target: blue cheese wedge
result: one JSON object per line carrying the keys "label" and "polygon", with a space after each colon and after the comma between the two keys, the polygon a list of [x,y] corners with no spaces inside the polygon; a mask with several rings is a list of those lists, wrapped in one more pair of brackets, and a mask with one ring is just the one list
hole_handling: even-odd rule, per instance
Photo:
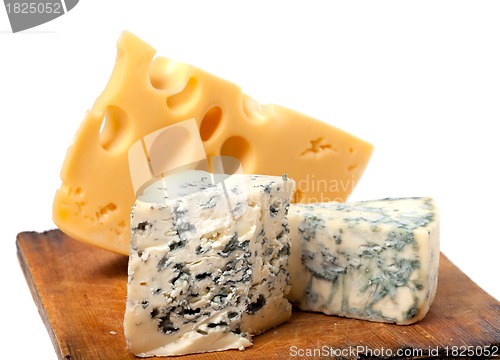
{"label": "blue cheese wedge", "polygon": [[285,297],[290,288],[290,278],[286,269],[290,246],[286,216],[295,181],[288,178],[237,174],[215,180],[212,174],[202,171],[189,171],[161,179],[150,185],[136,201],[131,214],[131,247],[128,272],[128,293],[124,325],[127,347],[139,357],[179,355],[231,349],[243,349],[251,345],[252,337],[287,320],[291,314],[291,305]]}
{"label": "blue cheese wedge", "polygon": [[289,261],[292,289],[288,296],[289,300],[303,310],[366,320],[404,324],[411,324],[423,318],[428,311],[436,292],[439,257],[439,216],[433,200],[429,198],[397,198],[381,200],[345,203],[292,204],[288,217],[292,242],[292,251]]}

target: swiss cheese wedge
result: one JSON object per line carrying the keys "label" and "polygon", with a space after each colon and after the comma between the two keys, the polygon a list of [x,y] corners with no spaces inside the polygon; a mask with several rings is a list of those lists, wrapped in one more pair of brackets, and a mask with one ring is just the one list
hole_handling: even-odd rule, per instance
{"label": "swiss cheese wedge", "polygon": [[132,144],[149,134],[169,125],[195,118],[207,156],[231,156],[239,159],[245,173],[280,175],[285,173],[296,182],[294,202],[345,201],[359,180],[370,158],[372,145],[328,124],[283,107],[275,105],[261,105],[243,93],[238,86],[187,64],[175,62],[163,57],[155,57],[155,49],[129,32],[124,32],[119,39],[116,63],[107,87],[87,113],[67,153],[61,172],[62,185],[56,192],[53,207],[53,220],[62,231],[74,238],[118,253],[129,254],[130,213],[136,197],[131,180],[128,158],[128,151]]}

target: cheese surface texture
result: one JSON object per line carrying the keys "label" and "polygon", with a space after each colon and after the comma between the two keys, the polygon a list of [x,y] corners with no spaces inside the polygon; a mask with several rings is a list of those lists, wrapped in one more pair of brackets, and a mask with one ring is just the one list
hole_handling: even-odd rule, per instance
{"label": "cheese surface texture", "polygon": [[[339,129],[289,109],[275,105],[260,105],[242,92],[238,86],[192,66],[155,55],[155,49],[130,33],[124,32],[118,42],[116,63],[107,87],[87,113],[68,150],[61,172],[62,184],[56,193],[53,206],[53,220],[60,229],[72,237],[112,251],[128,255],[129,243],[129,215],[136,198],[131,184],[127,153],[132,144],[163,127],[190,119],[196,119],[206,156],[231,156],[239,159],[246,174],[280,175],[286,173],[297,182],[293,202],[345,201],[359,180],[372,153],[372,145]],[[173,151],[172,156],[179,156]]]}
{"label": "cheese surface texture", "polygon": [[286,178],[251,175],[232,175],[223,181],[211,180],[211,174],[203,171],[188,171],[159,180],[148,187],[135,203],[131,216],[131,248],[129,260],[129,279],[124,328],[128,347],[135,354],[140,357],[178,355],[232,349],[243,349],[251,345],[252,337],[287,320],[291,314],[291,305],[285,297],[289,290],[289,275],[286,270],[290,247],[286,216],[295,181]]}
{"label": "cheese surface texture", "polygon": [[288,296],[289,300],[303,310],[360,319],[401,324],[411,324],[421,319],[426,315],[433,300],[437,285],[439,254],[439,215],[433,200],[429,198],[398,198],[348,203],[292,204],[288,216],[292,249],[289,261],[292,289]]}

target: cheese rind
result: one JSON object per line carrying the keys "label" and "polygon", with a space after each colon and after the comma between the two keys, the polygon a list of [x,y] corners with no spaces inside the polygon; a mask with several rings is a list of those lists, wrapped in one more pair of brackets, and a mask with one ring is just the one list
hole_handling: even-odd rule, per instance
{"label": "cheese rind", "polygon": [[221,182],[213,182],[209,173],[202,171],[187,171],[151,184],[136,201],[131,217],[131,248],[129,260],[128,293],[124,326],[128,348],[140,357],[178,355],[232,349],[243,349],[251,344],[252,337],[287,320],[291,314],[291,304],[284,298],[289,290],[289,277],[286,268],[290,245],[286,216],[295,181],[286,178],[251,175],[231,175]]}
{"label": "cheese rind", "polygon": [[303,310],[367,320],[405,324],[411,324],[423,318],[428,311],[436,292],[439,260],[439,215],[433,200],[429,198],[398,198],[348,203],[292,204],[288,217],[291,231],[292,251],[289,261],[292,289],[288,296],[289,300]]}
{"label": "cheese rind", "polygon": [[128,255],[130,209],[135,201],[127,154],[130,146],[150,134],[169,125],[190,119],[196,120],[207,156],[231,156],[239,159],[246,174],[280,175],[286,173],[297,182],[294,202],[345,200],[359,181],[372,152],[372,146],[366,142],[332,126],[294,111],[275,105],[262,106],[243,93],[239,87],[195,67],[155,55],[155,49],[130,33],[124,32],[117,43],[118,51],[115,66],[108,85],[85,117],[68,151],[61,171],[62,186],[56,192],[53,207],[53,220],[58,227],[73,238],[113,251]]}

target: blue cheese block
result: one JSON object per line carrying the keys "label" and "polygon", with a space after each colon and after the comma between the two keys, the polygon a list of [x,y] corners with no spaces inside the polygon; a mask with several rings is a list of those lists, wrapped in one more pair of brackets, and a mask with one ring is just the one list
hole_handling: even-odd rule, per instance
{"label": "blue cheese block", "polygon": [[295,181],[282,177],[247,175],[234,175],[214,180],[213,175],[202,171],[188,171],[159,180],[148,187],[135,203],[131,216],[131,247],[128,272],[128,293],[124,326],[128,348],[139,357],[179,355],[231,349],[243,349],[251,345],[252,337],[287,320],[291,314],[291,305],[285,297],[290,288],[289,275],[286,269],[290,246],[286,216]]}
{"label": "blue cheese block", "polygon": [[293,204],[290,208],[288,217],[292,242],[292,252],[289,261],[292,289],[288,296],[289,300],[303,310],[366,320],[404,324],[411,324],[421,319],[426,315],[433,300],[437,285],[439,254],[439,216],[433,200],[429,198],[396,198],[352,203],[322,203],[306,205]]}

